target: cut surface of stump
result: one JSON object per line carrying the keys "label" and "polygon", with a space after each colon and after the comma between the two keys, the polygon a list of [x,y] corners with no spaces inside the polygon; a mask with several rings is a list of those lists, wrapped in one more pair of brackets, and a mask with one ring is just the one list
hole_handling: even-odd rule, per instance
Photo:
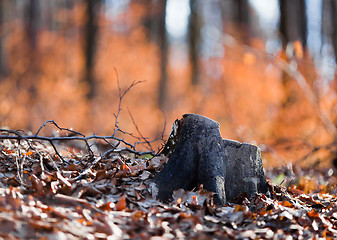
{"label": "cut surface of stump", "polygon": [[180,188],[187,190],[191,190],[197,186],[197,184],[202,184],[205,189],[214,193],[214,201],[217,205],[221,205],[234,198],[244,192],[250,197],[259,192],[264,193],[268,192],[268,186],[264,176],[261,157],[260,150],[257,146],[245,143],[240,143],[236,141],[222,139],[219,129],[218,123],[206,117],[195,114],[185,114],[182,119],[175,121],[169,138],[162,152],[164,155],[168,156],[169,160],[165,166],[154,178],[154,182],[158,191],[157,197],[164,201],[170,200],[172,196],[173,191]]}

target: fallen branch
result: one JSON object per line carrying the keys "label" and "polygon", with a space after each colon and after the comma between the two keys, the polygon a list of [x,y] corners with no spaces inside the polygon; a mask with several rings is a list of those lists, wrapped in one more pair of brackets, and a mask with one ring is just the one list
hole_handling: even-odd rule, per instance
{"label": "fallen branch", "polygon": [[[112,135],[106,136],[99,136],[94,134],[90,136],[86,136],[80,132],[70,129],[61,127],[53,120],[45,121],[38,129],[35,134],[25,135],[25,133],[20,130],[16,130],[0,129],[0,140],[15,140],[19,142],[24,141],[27,143],[29,149],[36,151],[40,157],[41,169],[44,171],[42,160],[42,155],[33,147],[32,143],[35,141],[41,141],[48,142],[53,149],[55,153],[63,163],[69,164],[59,152],[56,146],[56,142],[75,141],[81,141],[85,143],[89,158],[93,160],[78,176],[72,179],[75,181],[82,178],[100,161],[108,157],[112,154],[131,153],[137,155],[151,154],[155,156],[151,143],[156,140],[150,141],[141,134],[130,112],[129,113],[138,133],[140,137],[122,130],[121,129],[118,124],[118,118],[122,108],[121,109],[122,100],[132,87],[142,82],[143,81],[132,82],[126,90],[122,91],[119,84],[118,75],[116,70],[119,95],[119,100],[117,114],[115,114],[115,128]],[[101,140],[108,144],[111,148],[96,158],[89,141]],[[40,134],[43,128],[47,127],[47,124],[50,124],[62,132],[66,132],[67,136],[41,136]],[[130,136],[136,140],[133,144],[117,136],[117,133]],[[19,180],[21,180],[20,170],[22,173],[22,168],[17,159],[16,160]],[[143,145],[151,151],[137,151],[137,145]],[[22,155],[25,157],[20,161],[25,161],[26,155]],[[118,148],[121,144],[125,146]]]}

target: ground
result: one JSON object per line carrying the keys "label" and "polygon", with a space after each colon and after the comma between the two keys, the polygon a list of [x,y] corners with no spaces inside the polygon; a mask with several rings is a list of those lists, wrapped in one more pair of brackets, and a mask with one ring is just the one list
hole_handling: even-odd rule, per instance
{"label": "ground", "polygon": [[254,239],[258,238],[269,239],[304,239],[333,238],[337,237],[337,226],[336,175],[333,169],[316,171],[303,169],[290,165],[278,168],[266,169],[266,175],[270,185],[271,196],[260,194],[248,200],[243,194],[234,201],[218,208],[212,204],[212,193],[205,191],[201,186],[193,191],[178,190],[174,192],[172,202],[163,203],[155,199],[151,179],[167,160],[165,156],[139,155],[128,152],[112,152],[103,158],[99,158],[99,151],[93,155],[88,154],[83,148],[75,146],[71,141],[60,143],[56,142],[55,146],[63,160],[55,152],[54,148],[49,143],[38,140],[30,141],[30,146],[26,141],[14,139],[2,139],[0,143],[1,154],[0,169],[0,236],[7,239],[155,239],[160,236],[166,239]]}

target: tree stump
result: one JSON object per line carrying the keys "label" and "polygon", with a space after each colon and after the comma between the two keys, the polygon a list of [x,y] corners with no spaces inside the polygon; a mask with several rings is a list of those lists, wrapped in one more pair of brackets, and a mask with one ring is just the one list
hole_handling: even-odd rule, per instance
{"label": "tree stump", "polygon": [[162,152],[164,155],[168,156],[169,160],[163,169],[155,176],[153,181],[158,189],[158,198],[164,201],[171,199],[173,191],[180,188],[187,190],[191,190],[199,184],[203,184],[204,189],[214,192],[214,201],[216,205],[221,205],[245,192],[250,197],[259,192],[264,193],[268,192],[268,186],[264,176],[260,151],[258,147],[254,145],[235,141],[222,139],[219,129],[219,123],[201,115],[193,114],[185,114],[182,119],[175,121],[169,138]]}

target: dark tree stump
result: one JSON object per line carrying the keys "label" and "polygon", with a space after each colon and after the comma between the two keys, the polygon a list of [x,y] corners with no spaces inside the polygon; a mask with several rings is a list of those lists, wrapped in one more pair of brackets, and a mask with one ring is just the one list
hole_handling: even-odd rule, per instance
{"label": "dark tree stump", "polygon": [[254,196],[257,192],[264,193],[268,193],[268,185],[265,178],[262,163],[260,148],[254,145],[246,143],[241,143],[236,141],[223,139],[224,151],[227,160],[226,165],[227,174],[225,179],[225,186],[227,199],[232,199],[236,197],[242,193],[247,193],[248,197]]}
{"label": "dark tree stump", "polygon": [[244,192],[250,197],[254,195],[258,192],[265,193],[269,190],[264,175],[259,147],[250,144],[227,140],[222,139],[219,129],[219,124],[212,120],[203,116],[195,114],[185,114],[182,119],[176,121],[173,126],[169,139],[162,152],[170,158],[165,167],[155,176],[154,181],[158,190],[158,198],[165,201],[170,199],[174,190],[181,188],[186,190],[190,190],[202,183],[204,188],[215,193],[214,200],[216,204],[221,205]]}

